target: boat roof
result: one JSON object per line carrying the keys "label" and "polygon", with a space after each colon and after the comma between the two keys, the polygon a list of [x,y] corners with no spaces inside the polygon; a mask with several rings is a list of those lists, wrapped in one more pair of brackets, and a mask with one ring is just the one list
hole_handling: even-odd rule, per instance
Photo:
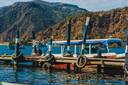
{"label": "boat roof", "polygon": [[[86,40],[86,44],[104,44],[105,45],[111,43],[120,43],[118,44],[122,45],[122,39],[116,38],[110,38],[106,39],[88,39]],[[82,44],[82,40],[71,40],[70,43],[72,45],[81,45]],[[54,44],[67,45],[67,41],[65,40],[63,41],[53,41],[53,45]]]}

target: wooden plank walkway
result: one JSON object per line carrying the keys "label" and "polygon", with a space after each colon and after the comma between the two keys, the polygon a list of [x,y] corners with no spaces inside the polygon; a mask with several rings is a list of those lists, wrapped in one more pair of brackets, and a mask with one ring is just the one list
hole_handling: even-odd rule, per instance
{"label": "wooden plank walkway", "polygon": [[[124,66],[125,62],[125,59],[116,59],[102,58],[88,58],[87,66],[88,65],[109,65],[120,66]],[[20,62],[47,62],[46,58],[43,56],[26,56],[22,58],[23,59],[18,61]],[[69,64],[67,63],[74,64],[75,64],[77,59],[78,58],[70,57],[63,57],[55,56],[55,61],[52,63],[62,63]],[[14,57],[13,59],[14,56],[10,55],[4,55],[0,56],[0,61],[14,61]]]}
{"label": "wooden plank walkway", "polygon": [[0,61],[6,61],[11,60],[9,61],[13,60],[13,56],[9,55],[4,55],[6,56],[3,55],[1,56],[0,57]]}

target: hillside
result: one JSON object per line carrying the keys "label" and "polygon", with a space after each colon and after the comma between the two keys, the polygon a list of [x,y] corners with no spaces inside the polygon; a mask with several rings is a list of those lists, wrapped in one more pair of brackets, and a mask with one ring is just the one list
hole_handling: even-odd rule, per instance
{"label": "hillside", "polygon": [[[114,9],[109,11],[93,12],[82,14],[76,17],[73,17],[72,24],[72,39],[82,39],[82,37],[83,27],[87,16],[90,16],[91,18],[91,20],[89,26],[88,38],[106,38],[111,37],[109,36],[121,38],[125,40],[126,38],[126,31],[128,31],[128,7],[124,7],[126,8],[122,8]],[[66,39],[66,21],[64,21],[62,22],[57,24],[51,27],[44,32],[37,33],[39,34],[38,35],[42,33],[43,33],[44,37],[45,38],[46,38],[51,35],[52,36],[54,40],[61,40]],[[47,35],[49,36],[46,36]]]}
{"label": "hillside", "polygon": [[39,0],[33,0],[35,1],[25,2],[17,2],[10,6],[0,8],[0,39],[6,41],[11,41],[15,36],[15,32],[18,28],[20,30],[23,38],[30,36],[32,30],[34,30],[36,32],[43,31],[52,26],[63,20],[68,16],[70,15],[74,16],[80,13],[87,12],[87,10],[79,8],[78,6],[74,5],[59,3],[52,3]]}

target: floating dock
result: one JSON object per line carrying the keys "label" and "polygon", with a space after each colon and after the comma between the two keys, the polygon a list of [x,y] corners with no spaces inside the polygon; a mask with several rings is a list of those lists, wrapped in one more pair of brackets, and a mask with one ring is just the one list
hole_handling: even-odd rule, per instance
{"label": "floating dock", "polygon": [[[61,69],[63,66],[63,69],[68,70],[66,69],[71,70],[76,70],[73,68],[75,68],[77,60],[78,60],[78,58],[70,57],[56,56],[58,55],[54,56],[54,61],[48,61],[45,56],[27,56],[20,58],[15,58],[14,56],[8,55],[2,55],[4,56],[0,56],[0,61],[9,62],[15,62],[12,64],[18,66],[18,64],[20,64],[22,62],[32,62],[32,66],[34,66],[44,68],[44,66],[42,66],[46,63],[49,63],[51,67],[55,67],[56,69],[55,65],[58,65],[62,67],[60,67]],[[86,66],[90,66],[94,65],[98,67],[99,67],[101,68],[97,68],[97,70],[102,68],[103,67],[107,65],[108,66],[122,67],[122,69],[124,69],[125,61],[124,57],[123,59],[117,59],[101,58],[87,58],[87,61],[85,66],[81,68],[86,68]],[[58,66],[57,68],[59,69],[59,68]],[[69,68],[68,66],[69,64]]]}

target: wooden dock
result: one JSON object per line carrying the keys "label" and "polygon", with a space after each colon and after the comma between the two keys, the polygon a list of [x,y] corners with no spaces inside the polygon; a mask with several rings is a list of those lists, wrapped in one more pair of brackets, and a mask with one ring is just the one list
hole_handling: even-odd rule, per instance
{"label": "wooden dock", "polygon": [[[114,59],[100,58],[88,58],[87,66],[88,65],[110,65],[123,66],[124,65],[125,59]],[[75,64],[77,59],[78,58],[70,57],[55,57],[55,60],[57,60],[53,63],[66,63]],[[46,57],[40,56],[27,56],[29,57],[25,57],[23,61],[34,62],[34,61],[37,62],[35,61],[40,62],[46,62],[48,61],[44,58]]]}
{"label": "wooden dock", "polygon": [[[13,61],[24,62],[31,62],[34,64],[31,66],[35,66],[42,67],[42,63],[43,65],[45,62],[49,62],[45,57],[46,56],[26,56],[21,58],[17,58],[17,60],[14,56],[10,55],[3,55],[1,56],[0,57],[0,61],[6,61],[4,62],[8,61],[12,61],[15,62]],[[87,61],[86,65],[85,66],[85,67],[91,65],[89,66],[94,65],[99,66],[97,65],[103,66],[107,65],[111,66],[122,67],[123,68],[125,63],[125,59],[116,59],[102,58],[88,58]],[[52,65],[59,64],[71,64],[75,65],[78,58],[70,57],[55,56],[54,59],[55,57],[55,61],[51,61],[50,63],[52,63]]]}
{"label": "wooden dock", "polygon": [[12,61],[14,56],[10,55],[1,55],[0,57],[0,61]]}

